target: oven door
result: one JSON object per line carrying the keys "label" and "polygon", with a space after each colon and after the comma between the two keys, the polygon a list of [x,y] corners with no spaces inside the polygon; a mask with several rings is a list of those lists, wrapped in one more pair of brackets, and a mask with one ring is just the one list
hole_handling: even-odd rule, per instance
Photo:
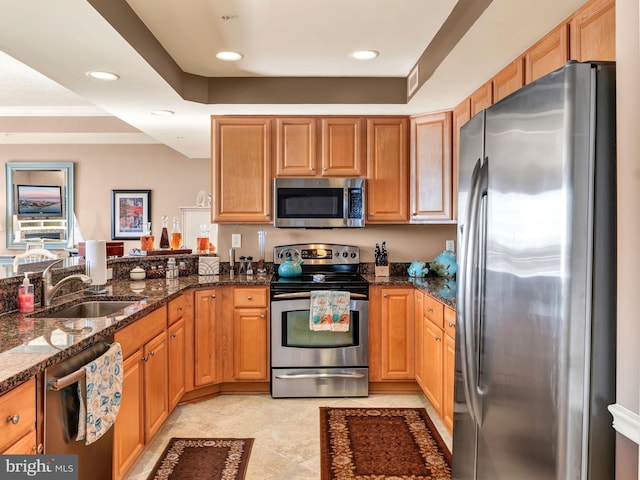
{"label": "oven door", "polygon": [[350,327],[348,332],[314,331],[309,328],[310,299],[296,299],[294,300],[275,300],[271,302],[271,364],[272,368],[303,367],[368,367],[368,300],[350,300]]}

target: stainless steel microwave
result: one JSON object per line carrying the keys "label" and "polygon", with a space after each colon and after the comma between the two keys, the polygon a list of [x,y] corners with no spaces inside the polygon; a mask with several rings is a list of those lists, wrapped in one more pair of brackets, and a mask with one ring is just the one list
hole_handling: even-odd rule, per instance
{"label": "stainless steel microwave", "polygon": [[275,227],[296,228],[351,228],[364,227],[364,216],[365,180],[361,178],[274,178],[274,223]]}

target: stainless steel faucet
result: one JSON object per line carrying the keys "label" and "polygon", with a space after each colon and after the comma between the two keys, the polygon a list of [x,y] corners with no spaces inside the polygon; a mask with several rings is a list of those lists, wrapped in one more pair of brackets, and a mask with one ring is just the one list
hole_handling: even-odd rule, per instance
{"label": "stainless steel faucet", "polygon": [[73,280],[80,280],[86,285],[90,285],[92,281],[91,277],[83,274],[75,274],[62,278],[59,282],[52,286],[52,276],[50,269],[55,265],[63,261],[62,258],[51,263],[44,271],[42,275],[43,283],[43,293],[42,297],[44,306],[50,306],[54,296],[63,285]]}

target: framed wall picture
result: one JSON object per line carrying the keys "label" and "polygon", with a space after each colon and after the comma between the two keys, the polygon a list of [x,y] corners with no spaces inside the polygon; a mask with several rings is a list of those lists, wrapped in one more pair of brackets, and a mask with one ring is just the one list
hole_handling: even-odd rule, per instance
{"label": "framed wall picture", "polygon": [[114,240],[137,240],[142,235],[145,223],[150,222],[151,216],[151,190],[112,190],[111,217],[111,238]]}

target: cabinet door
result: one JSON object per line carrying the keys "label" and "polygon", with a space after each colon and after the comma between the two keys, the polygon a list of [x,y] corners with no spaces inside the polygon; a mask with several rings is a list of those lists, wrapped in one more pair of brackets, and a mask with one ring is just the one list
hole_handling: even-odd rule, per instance
{"label": "cabinet door", "polygon": [[437,327],[429,320],[425,317],[423,320],[424,363],[425,361],[424,382],[424,392],[427,398],[438,413],[442,418],[442,403],[443,381],[442,377],[443,353],[443,334],[441,329]]}
{"label": "cabinet door", "polygon": [[570,38],[571,58],[580,61],[615,61],[615,0],[596,0],[589,3],[575,14],[570,22]]}
{"label": "cabinet door", "polygon": [[289,176],[314,176],[318,173],[316,169],[316,153],[317,149],[316,118],[287,117],[275,118],[276,137],[275,156],[275,174],[280,177]]}
{"label": "cabinet door", "polygon": [[408,156],[408,120],[404,117],[367,118],[367,183],[366,187],[367,205],[367,215],[366,222],[371,223],[404,223],[408,221],[409,179]]}
{"label": "cabinet door", "polygon": [[562,24],[549,33],[532,47],[524,54],[525,64],[525,79],[527,84],[563,66],[568,60],[568,25]]}
{"label": "cabinet door", "polygon": [[214,191],[212,201],[212,223],[269,223],[271,215],[271,126],[270,119],[255,117],[238,118],[230,117],[212,117],[212,182]]}
{"label": "cabinet door", "polygon": [[414,321],[413,288],[382,288],[381,293],[381,364],[381,380],[411,380],[415,378],[415,369]]}
{"label": "cabinet door", "polygon": [[31,378],[20,385],[11,389],[0,396],[0,452],[9,453],[37,453],[30,448],[36,446],[36,440],[27,446],[27,438],[35,437],[36,427],[36,378]]}
{"label": "cabinet door", "polygon": [[494,76],[492,83],[493,87],[493,102],[495,103],[524,86],[524,59],[521,57],[508,65],[502,70]]}
{"label": "cabinet door", "polygon": [[460,129],[471,117],[471,111],[470,100],[467,98],[453,109],[453,124],[452,129],[453,133],[452,162],[452,212],[451,217],[454,221],[457,219],[458,209],[459,153],[459,139]]}
{"label": "cabinet door", "polygon": [[452,219],[451,203],[452,199],[452,162],[451,151],[452,119],[451,112],[443,112],[434,114],[412,117],[411,122],[411,223],[422,223],[448,221]]}
{"label": "cabinet door", "polygon": [[423,294],[420,290],[415,290],[414,297],[414,319],[415,331],[414,335],[415,345],[415,378],[417,383],[424,389],[424,350],[422,313],[423,311]]}
{"label": "cabinet door", "polygon": [[121,404],[114,427],[113,469],[115,478],[122,478],[125,472],[130,469],[144,448],[145,437],[144,426],[144,406],[143,353],[140,348],[123,361],[123,379]]}
{"label": "cabinet door", "polygon": [[267,323],[267,310],[263,308],[239,308],[234,310],[233,317],[233,380],[269,380],[267,346],[268,342]]}
{"label": "cabinet door", "polygon": [[195,310],[194,327],[194,382],[195,386],[201,386],[220,382],[218,363],[219,353],[218,355],[219,321],[217,295],[216,289],[207,289],[205,290],[197,290],[194,295]]}
{"label": "cabinet door", "polygon": [[169,372],[168,385],[169,411],[172,411],[178,403],[185,392],[185,362],[186,358],[185,337],[185,320],[181,319],[171,325],[168,330],[168,340]]}
{"label": "cabinet door", "polygon": [[442,409],[442,419],[445,426],[452,433],[453,425],[454,390],[455,360],[455,339],[447,334],[444,337],[443,368],[443,386]]}
{"label": "cabinet door", "polygon": [[36,433],[35,429],[34,429],[18,440],[13,443],[13,444],[3,451],[0,454],[5,455],[29,455],[39,453],[38,449]]}
{"label": "cabinet door", "polygon": [[360,117],[328,117],[321,119],[321,172],[318,172],[323,176],[347,176],[358,177],[364,175],[364,141],[365,137],[363,121]]}
{"label": "cabinet door", "polygon": [[491,80],[480,87],[474,92],[470,95],[471,116],[475,115],[484,109],[487,108],[493,104],[493,97],[492,95],[493,89]]}
{"label": "cabinet door", "polygon": [[160,428],[168,416],[169,411],[168,404],[168,357],[167,336],[166,331],[164,331],[146,344],[143,349],[144,373],[144,407],[145,429],[145,443],[150,441]]}

